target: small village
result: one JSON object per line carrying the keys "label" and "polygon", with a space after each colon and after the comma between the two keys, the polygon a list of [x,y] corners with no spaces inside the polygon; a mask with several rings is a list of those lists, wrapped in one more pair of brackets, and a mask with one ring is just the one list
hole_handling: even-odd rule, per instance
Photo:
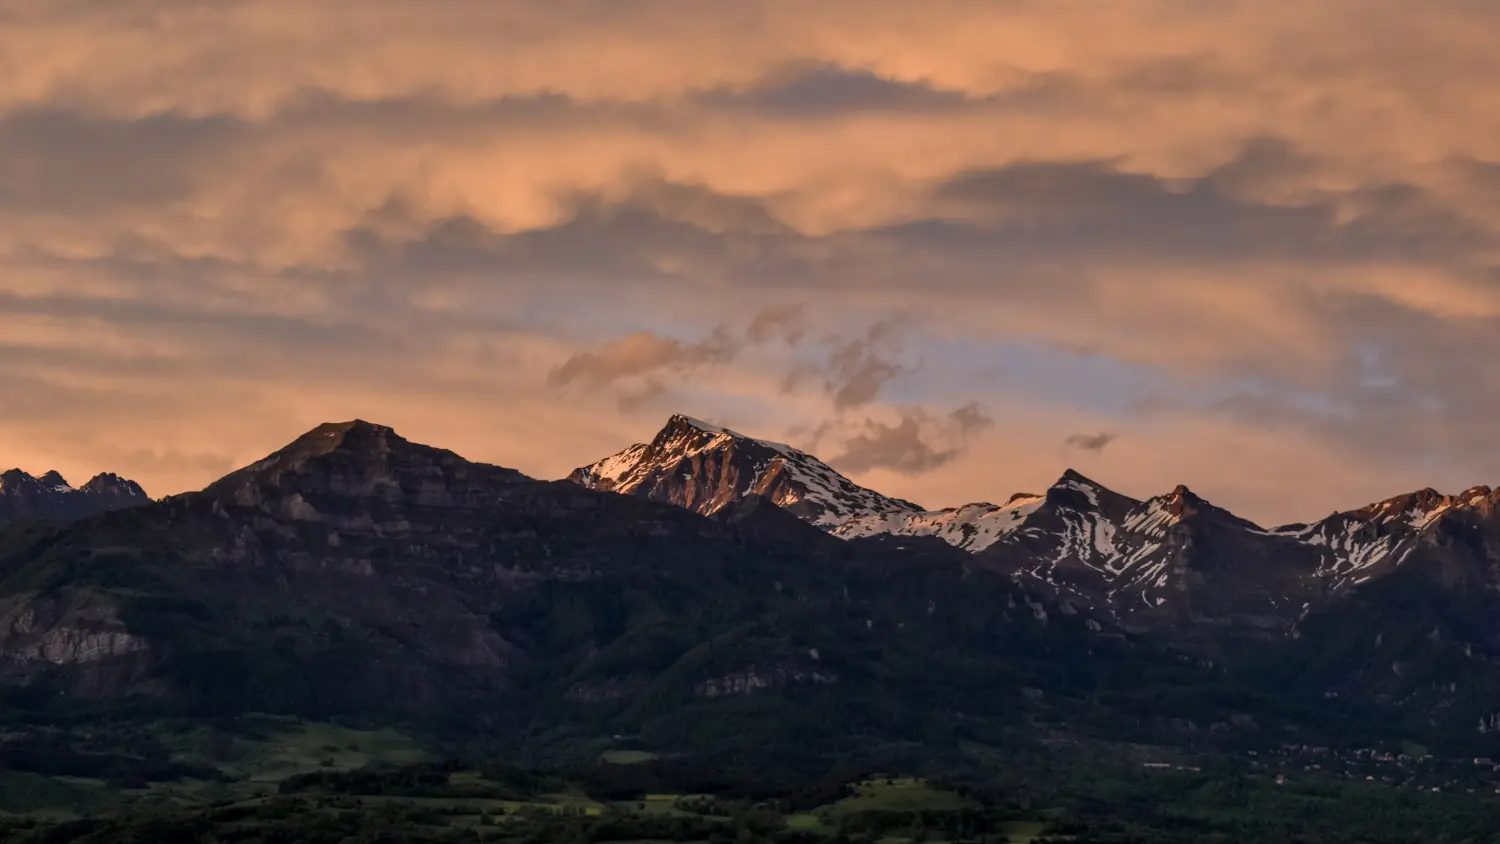
{"label": "small village", "polygon": [[[1490,791],[1500,795],[1500,763],[1489,757],[1452,758],[1436,756],[1419,747],[1408,748],[1409,752],[1395,752],[1370,748],[1343,749],[1301,744],[1284,744],[1273,751],[1248,751],[1244,757],[1252,770],[1274,778],[1277,784],[1330,777],[1381,783],[1397,787],[1431,791],[1477,794]],[[1199,771],[1197,766],[1164,762],[1147,762],[1144,768]]]}

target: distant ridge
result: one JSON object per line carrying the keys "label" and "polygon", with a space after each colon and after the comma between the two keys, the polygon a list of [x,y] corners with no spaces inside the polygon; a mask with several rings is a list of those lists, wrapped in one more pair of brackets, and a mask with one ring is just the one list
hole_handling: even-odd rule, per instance
{"label": "distant ridge", "polygon": [[975,564],[993,568],[1136,626],[1222,618],[1269,630],[1288,629],[1308,602],[1360,583],[1404,561],[1445,517],[1492,512],[1500,494],[1481,486],[1452,497],[1427,489],[1331,516],[1318,522],[1265,529],[1203,499],[1184,486],[1143,501],[1124,496],[1070,468],[1044,493],[1015,493],[1002,506],[984,501],[932,511],[861,486],[806,452],[679,414],[671,417],[655,438],[572,472],[568,480],[587,487],[675,504],[710,515],[756,496],[770,501],[834,536],[852,540],[886,536],[931,536],[974,555]]}
{"label": "distant ridge", "polygon": [[112,473],[102,473],[92,478],[81,487],[75,488],[54,470],[35,477],[19,469],[13,469],[0,474],[0,523],[19,520],[75,521],[107,511],[127,508],[149,503],[151,499],[138,484]]}

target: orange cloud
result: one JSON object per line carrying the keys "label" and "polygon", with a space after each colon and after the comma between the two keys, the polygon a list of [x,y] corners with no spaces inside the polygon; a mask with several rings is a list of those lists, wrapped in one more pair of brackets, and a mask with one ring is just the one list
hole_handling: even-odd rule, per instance
{"label": "orange cloud", "polygon": [[[1359,481],[1309,489],[1309,502],[1417,477],[1413,465],[1441,467],[1437,480],[1500,467],[1485,451],[1500,395],[1476,361],[1500,354],[1500,90],[1500,10],[1462,0],[1297,2],[980,0],[695,3],[682,0],[231,2],[9,0],[0,34],[0,289],[0,390],[0,440],[30,468],[136,471],[153,491],[186,489],[324,419],[360,416],[535,473],[555,475],[642,436],[641,424],[680,402],[743,427],[843,429],[898,432],[917,407],[931,421],[973,401],[1045,417],[964,441],[987,465],[917,429],[888,449],[930,447],[925,474],[888,476],[875,459],[865,473],[931,505],[1006,494],[1027,477],[1057,474],[1059,432],[1117,430],[1122,438],[1097,454],[1130,483],[1162,480],[1145,455],[1174,441],[1142,432],[1153,408],[1170,407],[1195,457],[1172,465],[1270,512],[1280,506],[1240,453],[1274,466],[1275,450]],[[1103,361],[1102,386],[1019,389],[1002,359],[1012,346],[1042,349],[1040,367]],[[903,322],[901,355],[854,340],[896,316]],[[1012,485],[1007,455],[1026,455]]]}

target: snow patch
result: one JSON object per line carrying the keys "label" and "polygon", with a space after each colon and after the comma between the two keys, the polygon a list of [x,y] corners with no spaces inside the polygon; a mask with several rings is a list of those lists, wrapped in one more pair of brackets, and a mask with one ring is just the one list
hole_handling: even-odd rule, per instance
{"label": "snow patch", "polygon": [[1156,537],[1165,536],[1168,529],[1180,521],[1179,517],[1172,513],[1164,499],[1153,498],[1143,507],[1131,512],[1122,523],[1125,530],[1134,533],[1140,533]]}
{"label": "snow patch", "polygon": [[1036,511],[1045,501],[1043,496],[1026,495],[1014,497],[1006,504],[976,503],[938,511],[874,514],[850,519],[834,530],[834,535],[847,539],[887,534],[907,536],[935,536],[956,547],[973,552],[981,551],[1021,528],[1027,516]]}

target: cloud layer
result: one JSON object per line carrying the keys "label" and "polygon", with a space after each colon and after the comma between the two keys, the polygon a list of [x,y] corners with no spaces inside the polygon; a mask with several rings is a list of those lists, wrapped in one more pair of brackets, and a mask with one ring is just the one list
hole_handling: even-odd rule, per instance
{"label": "cloud layer", "polygon": [[776,437],[797,434],[867,482],[935,507],[1046,485],[1069,462],[1126,492],[1149,495],[1180,481],[1261,521],[1304,518],[1414,487],[1500,482],[1491,424],[1500,406],[1500,204],[1500,7],[1474,2],[1163,0],[978,0],[695,3],[681,0],[350,1],[0,0],[0,423],[0,464],[79,475],[105,469],[136,475],[157,494],[195,487],[327,418],[374,417],[467,454],[551,477],[642,437],[677,409]]}

